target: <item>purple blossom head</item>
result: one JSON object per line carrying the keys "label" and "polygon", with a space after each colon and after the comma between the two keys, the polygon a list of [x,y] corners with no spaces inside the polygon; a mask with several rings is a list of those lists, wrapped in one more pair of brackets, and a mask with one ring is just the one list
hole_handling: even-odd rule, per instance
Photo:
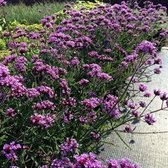
{"label": "purple blossom head", "polygon": [[64,106],[75,107],[76,105],[76,99],[72,97],[68,97],[70,98],[65,99],[67,98],[63,98],[61,104]]}
{"label": "purple blossom head", "polygon": [[108,165],[108,168],[119,168],[119,164],[117,160],[116,160],[111,159],[107,161]]}
{"label": "purple blossom head", "polygon": [[113,108],[115,109],[111,110],[109,114],[112,118],[117,120],[118,119],[119,119],[121,114],[118,108]]}
{"label": "purple blossom head", "polygon": [[153,115],[149,113],[150,114],[146,114],[144,119],[147,124],[151,125],[155,122],[157,121],[155,120]]}
{"label": "purple blossom head", "polygon": [[153,59],[148,59],[145,64],[148,65],[153,65]]}
{"label": "purple blossom head", "polygon": [[164,101],[168,99],[168,96],[166,92],[160,94],[160,98],[163,102]]}
{"label": "purple blossom head", "polygon": [[55,67],[53,67],[46,65],[46,72],[49,76],[49,78],[50,76],[52,80],[55,80],[59,78],[59,69]]}
{"label": "purple blossom head", "polygon": [[79,85],[84,86],[86,86],[89,82],[90,81],[86,79],[82,79],[79,81]]}
{"label": "purple blossom head", "polygon": [[160,68],[158,67],[154,69],[154,73],[156,74],[160,74],[161,72]]}
{"label": "purple blossom head", "polygon": [[83,67],[87,69],[88,68],[92,70],[86,74],[90,77],[98,76],[97,75],[97,74],[102,72],[102,70],[101,66],[100,66],[97,64],[85,64]]}
{"label": "purple blossom head", "polygon": [[54,110],[55,108],[55,107],[54,103],[48,100],[44,100],[44,101],[39,102],[33,105],[32,108],[35,110],[46,110],[44,109],[49,110]]}
{"label": "purple blossom head", "polygon": [[161,65],[162,63],[162,59],[159,57],[158,57],[154,59],[154,64],[158,64]]}
{"label": "purple blossom head", "polygon": [[140,107],[144,108],[145,106],[146,108],[146,103],[142,101],[139,102]]}
{"label": "purple blossom head", "polygon": [[137,59],[138,55],[135,53],[132,54],[125,57],[124,61],[128,63],[135,63]]}
{"label": "purple blossom head", "polygon": [[35,114],[31,116],[30,120],[33,125],[38,126],[39,126],[46,129],[52,126],[55,121],[56,117],[55,115],[49,114],[43,115],[36,113]]}
{"label": "purple blossom head", "polygon": [[122,61],[120,65],[120,67],[124,68],[124,69],[128,68],[128,63],[126,61]]}
{"label": "purple blossom head", "polygon": [[56,95],[52,89],[53,88],[51,88],[47,86],[41,85],[43,86],[38,86],[36,89],[38,92],[43,94],[48,95],[49,98],[54,98]]}
{"label": "purple blossom head", "polygon": [[66,156],[67,155],[71,152],[74,154],[75,154],[79,146],[79,145],[75,139],[71,138],[67,138],[65,142],[64,143],[60,145],[60,148],[62,156]]}
{"label": "purple blossom head", "polygon": [[23,147],[19,144],[15,144],[17,143],[13,141],[14,142],[12,142],[9,144],[5,144],[3,147],[2,153],[9,161],[16,162],[14,161],[18,160],[17,155],[16,154],[17,150],[21,149]]}
{"label": "purple blossom head", "polygon": [[22,54],[27,52],[28,50],[28,48],[24,47],[19,47],[19,52]]}
{"label": "purple blossom head", "polygon": [[106,73],[104,73],[100,72],[102,73],[97,73],[97,78],[101,80],[104,80],[109,81],[113,80],[112,76],[111,76]]}
{"label": "purple blossom head", "polygon": [[148,54],[152,55],[156,54],[156,48],[153,43],[152,43],[148,41],[143,41],[142,44],[141,42],[137,48],[137,50],[146,54]]}
{"label": "purple blossom head", "polygon": [[93,98],[86,99],[82,101],[81,100],[81,104],[88,108],[94,109],[95,108],[100,104],[100,100],[98,98],[92,97]]}
{"label": "purple blossom head", "polygon": [[16,114],[13,108],[8,108],[6,111],[6,115],[9,117],[15,117]]}
{"label": "purple blossom head", "polygon": [[147,90],[147,86],[143,84],[140,84],[139,87],[139,91],[143,92]]}
{"label": "purple blossom head", "polygon": [[151,97],[151,93],[147,92],[145,92],[144,95],[144,97],[149,97],[147,98]]}
{"label": "purple blossom head", "polygon": [[46,65],[45,65],[43,60],[38,59],[36,60],[32,60],[36,62],[32,63],[34,64],[34,68],[35,72],[40,73],[38,72],[42,72],[46,70]]}
{"label": "purple blossom head", "polygon": [[9,76],[11,75],[7,76],[2,80],[0,80],[0,86],[7,87],[9,87],[11,91],[11,96],[17,97],[21,97],[26,95],[27,91],[26,87],[24,86],[23,85],[20,81],[21,78],[18,76]]}
{"label": "purple blossom head", "polygon": [[27,94],[28,98],[35,98],[39,96],[40,96],[40,94],[36,88],[30,88],[28,89],[27,90]]}
{"label": "purple blossom head", "polygon": [[122,158],[119,162],[120,168],[141,168],[136,164],[132,163],[129,159],[125,158],[123,160]]}
{"label": "purple blossom head", "polygon": [[131,111],[131,114],[135,117],[137,117],[135,118],[139,117],[139,112],[138,111],[134,109],[134,110]]}
{"label": "purple blossom head", "polygon": [[8,67],[2,64],[0,64],[0,79],[3,78],[4,78],[10,74]]}
{"label": "purple blossom head", "polygon": [[0,0],[0,6],[5,6],[7,3],[5,0]]}
{"label": "purple blossom head", "polygon": [[120,112],[117,105],[118,104],[117,101],[118,103],[118,98],[115,96],[110,94],[109,93],[103,101],[103,104],[105,113],[109,114],[109,115],[115,119],[118,119],[120,116]]}
{"label": "purple blossom head", "polygon": [[9,55],[11,56],[7,56],[3,59],[2,64],[6,66],[10,63],[12,63],[16,60],[16,56],[14,55]]}
{"label": "purple blossom head", "polygon": [[158,89],[154,89],[154,92],[155,96],[160,96],[161,95],[161,91]]}
{"label": "purple blossom head", "polygon": [[75,42],[73,41],[67,41],[66,44],[68,47],[74,48],[75,46]]}
{"label": "purple blossom head", "polygon": [[73,121],[74,116],[75,115],[71,112],[65,112],[64,115],[64,123],[69,123],[72,119]]}
{"label": "purple blossom head", "polygon": [[127,105],[130,109],[135,109],[136,108],[136,104],[134,102],[130,101],[129,102],[128,100]]}
{"label": "purple blossom head", "polygon": [[76,155],[74,156],[76,163],[75,162],[76,167],[83,168],[81,167],[96,168],[102,168],[104,167],[101,162],[96,159],[96,155],[94,153],[90,153],[88,154]]}
{"label": "purple blossom head", "polygon": [[95,140],[100,140],[101,136],[100,134],[94,131],[93,132],[92,130],[91,135]]}
{"label": "purple blossom head", "polygon": [[69,167],[73,167],[73,163],[71,163],[70,159],[66,157],[64,157],[64,158],[60,160],[56,159],[53,160],[51,164],[51,167],[49,168],[62,168]]}
{"label": "purple blossom head", "polygon": [[128,133],[134,132],[133,131],[132,129],[131,126],[127,125],[126,127],[125,125],[124,131]]}
{"label": "purple blossom head", "polygon": [[88,53],[89,56],[93,58],[98,58],[99,54],[98,55],[97,51],[92,51]]}
{"label": "purple blossom head", "polygon": [[66,80],[65,79],[61,79],[60,82],[60,86],[62,89],[62,93],[66,95],[70,95],[70,91],[71,91],[69,87],[68,88],[68,84]]}
{"label": "purple blossom head", "polygon": [[79,64],[80,62],[78,58],[76,57],[74,57],[71,61],[71,65],[74,66]]}
{"label": "purple blossom head", "polygon": [[110,49],[105,49],[104,52],[107,53],[111,53],[113,51]]}

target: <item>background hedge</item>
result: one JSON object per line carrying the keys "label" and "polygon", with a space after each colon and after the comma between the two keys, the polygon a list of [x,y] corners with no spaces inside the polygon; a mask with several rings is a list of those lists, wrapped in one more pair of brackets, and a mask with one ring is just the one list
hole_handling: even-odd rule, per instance
{"label": "background hedge", "polygon": [[[7,0],[8,3],[11,3],[16,4],[20,2],[25,3],[27,5],[33,5],[34,3],[38,3],[53,2],[74,2],[77,0]],[[168,0],[148,0],[151,1],[155,4],[159,4],[159,3],[167,7],[168,9]],[[120,3],[124,0],[101,0],[104,2],[113,4],[118,3]],[[143,6],[143,2],[146,0],[137,0],[140,6]],[[85,1],[89,1],[93,2],[96,0],[83,0]],[[127,1],[133,1],[131,2],[137,1],[135,0],[129,0]]]}

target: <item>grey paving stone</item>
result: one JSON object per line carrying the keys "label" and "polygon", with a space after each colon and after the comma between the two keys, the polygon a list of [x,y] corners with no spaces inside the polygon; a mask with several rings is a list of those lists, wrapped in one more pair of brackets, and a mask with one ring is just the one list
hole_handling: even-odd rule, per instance
{"label": "grey paving stone", "polygon": [[[150,126],[142,122],[137,126],[136,132],[164,132],[165,130],[165,133],[150,134],[130,134],[122,133],[121,135],[130,146],[133,149],[131,150],[125,146],[117,136],[114,132],[106,139],[106,141],[111,142],[115,144],[115,146],[105,144],[104,147],[104,151],[102,151],[99,157],[103,160],[109,159],[110,158],[114,158],[119,159],[125,157],[127,157],[136,162],[140,163],[140,165],[144,168],[168,168],[168,111],[159,111],[161,112],[155,114],[155,117],[157,121],[153,126]],[[148,83],[147,84],[149,88],[149,90],[153,91],[153,89],[157,89],[158,88],[164,91],[168,92],[168,52],[167,48],[163,48],[160,54],[163,59],[163,65],[162,72],[160,75],[156,75],[152,77],[152,81]],[[150,106],[149,110],[154,110],[159,109],[161,105],[161,101],[160,101],[156,99]],[[130,143],[131,139],[134,143]]]}

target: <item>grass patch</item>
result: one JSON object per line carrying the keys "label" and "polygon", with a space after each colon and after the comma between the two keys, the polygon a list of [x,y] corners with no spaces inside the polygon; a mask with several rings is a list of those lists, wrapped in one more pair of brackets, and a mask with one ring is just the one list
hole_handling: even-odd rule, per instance
{"label": "grass patch", "polygon": [[[21,23],[26,23],[30,24],[39,23],[40,19],[47,15],[50,15],[59,11],[64,8],[64,3],[54,3],[36,4],[32,6],[26,6],[25,4],[21,3],[16,5],[11,5],[11,4],[4,7],[4,10],[6,14],[6,17],[7,21],[12,22],[16,20],[17,21]],[[1,9],[0,11],[0,15],[1,15],[3,11]]]}

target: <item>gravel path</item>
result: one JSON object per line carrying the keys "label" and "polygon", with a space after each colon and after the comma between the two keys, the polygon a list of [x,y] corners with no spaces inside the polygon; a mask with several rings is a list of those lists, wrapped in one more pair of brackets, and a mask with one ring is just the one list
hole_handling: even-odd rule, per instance
{"label": "gravel path", "polygon": [[[110,158],[114,158],[119,159],[125,157],[127,157],[136,162],[140,163],[140,165],[144,168],[168,168],[168,111],[162,111],[160,112],[155,114],[155,117],[157,121],[153,126],[150,126],[142,122],[137,126],[136,132],[164,132],[166,133],[144,134],[131,134],[121,133],[121,134],[125,141],[129,144],[132,149],[133,150],[131,150],[125,146],[117,136],[113,133],[106,139],[106,141],[111,142],[115,144],[115,146],[110,145],[106,144],[104,146],[104,150],[101,152],[100,157],[101,159],[105,160]],[[157,89],[158,88],[164,91],[168,92],[168,49],[164,48],[162,48],[162,50],[160,54],[162,56],[163,60],[163,64],[162,73],[158,76],[156,75],[152,77],[152,81],[148,83],[147,84],[149,88],[149,90],[153,91],[153,89]],[[160,109],[161,101],[155,100],[151,105],[149,109],[152,110]]]}

